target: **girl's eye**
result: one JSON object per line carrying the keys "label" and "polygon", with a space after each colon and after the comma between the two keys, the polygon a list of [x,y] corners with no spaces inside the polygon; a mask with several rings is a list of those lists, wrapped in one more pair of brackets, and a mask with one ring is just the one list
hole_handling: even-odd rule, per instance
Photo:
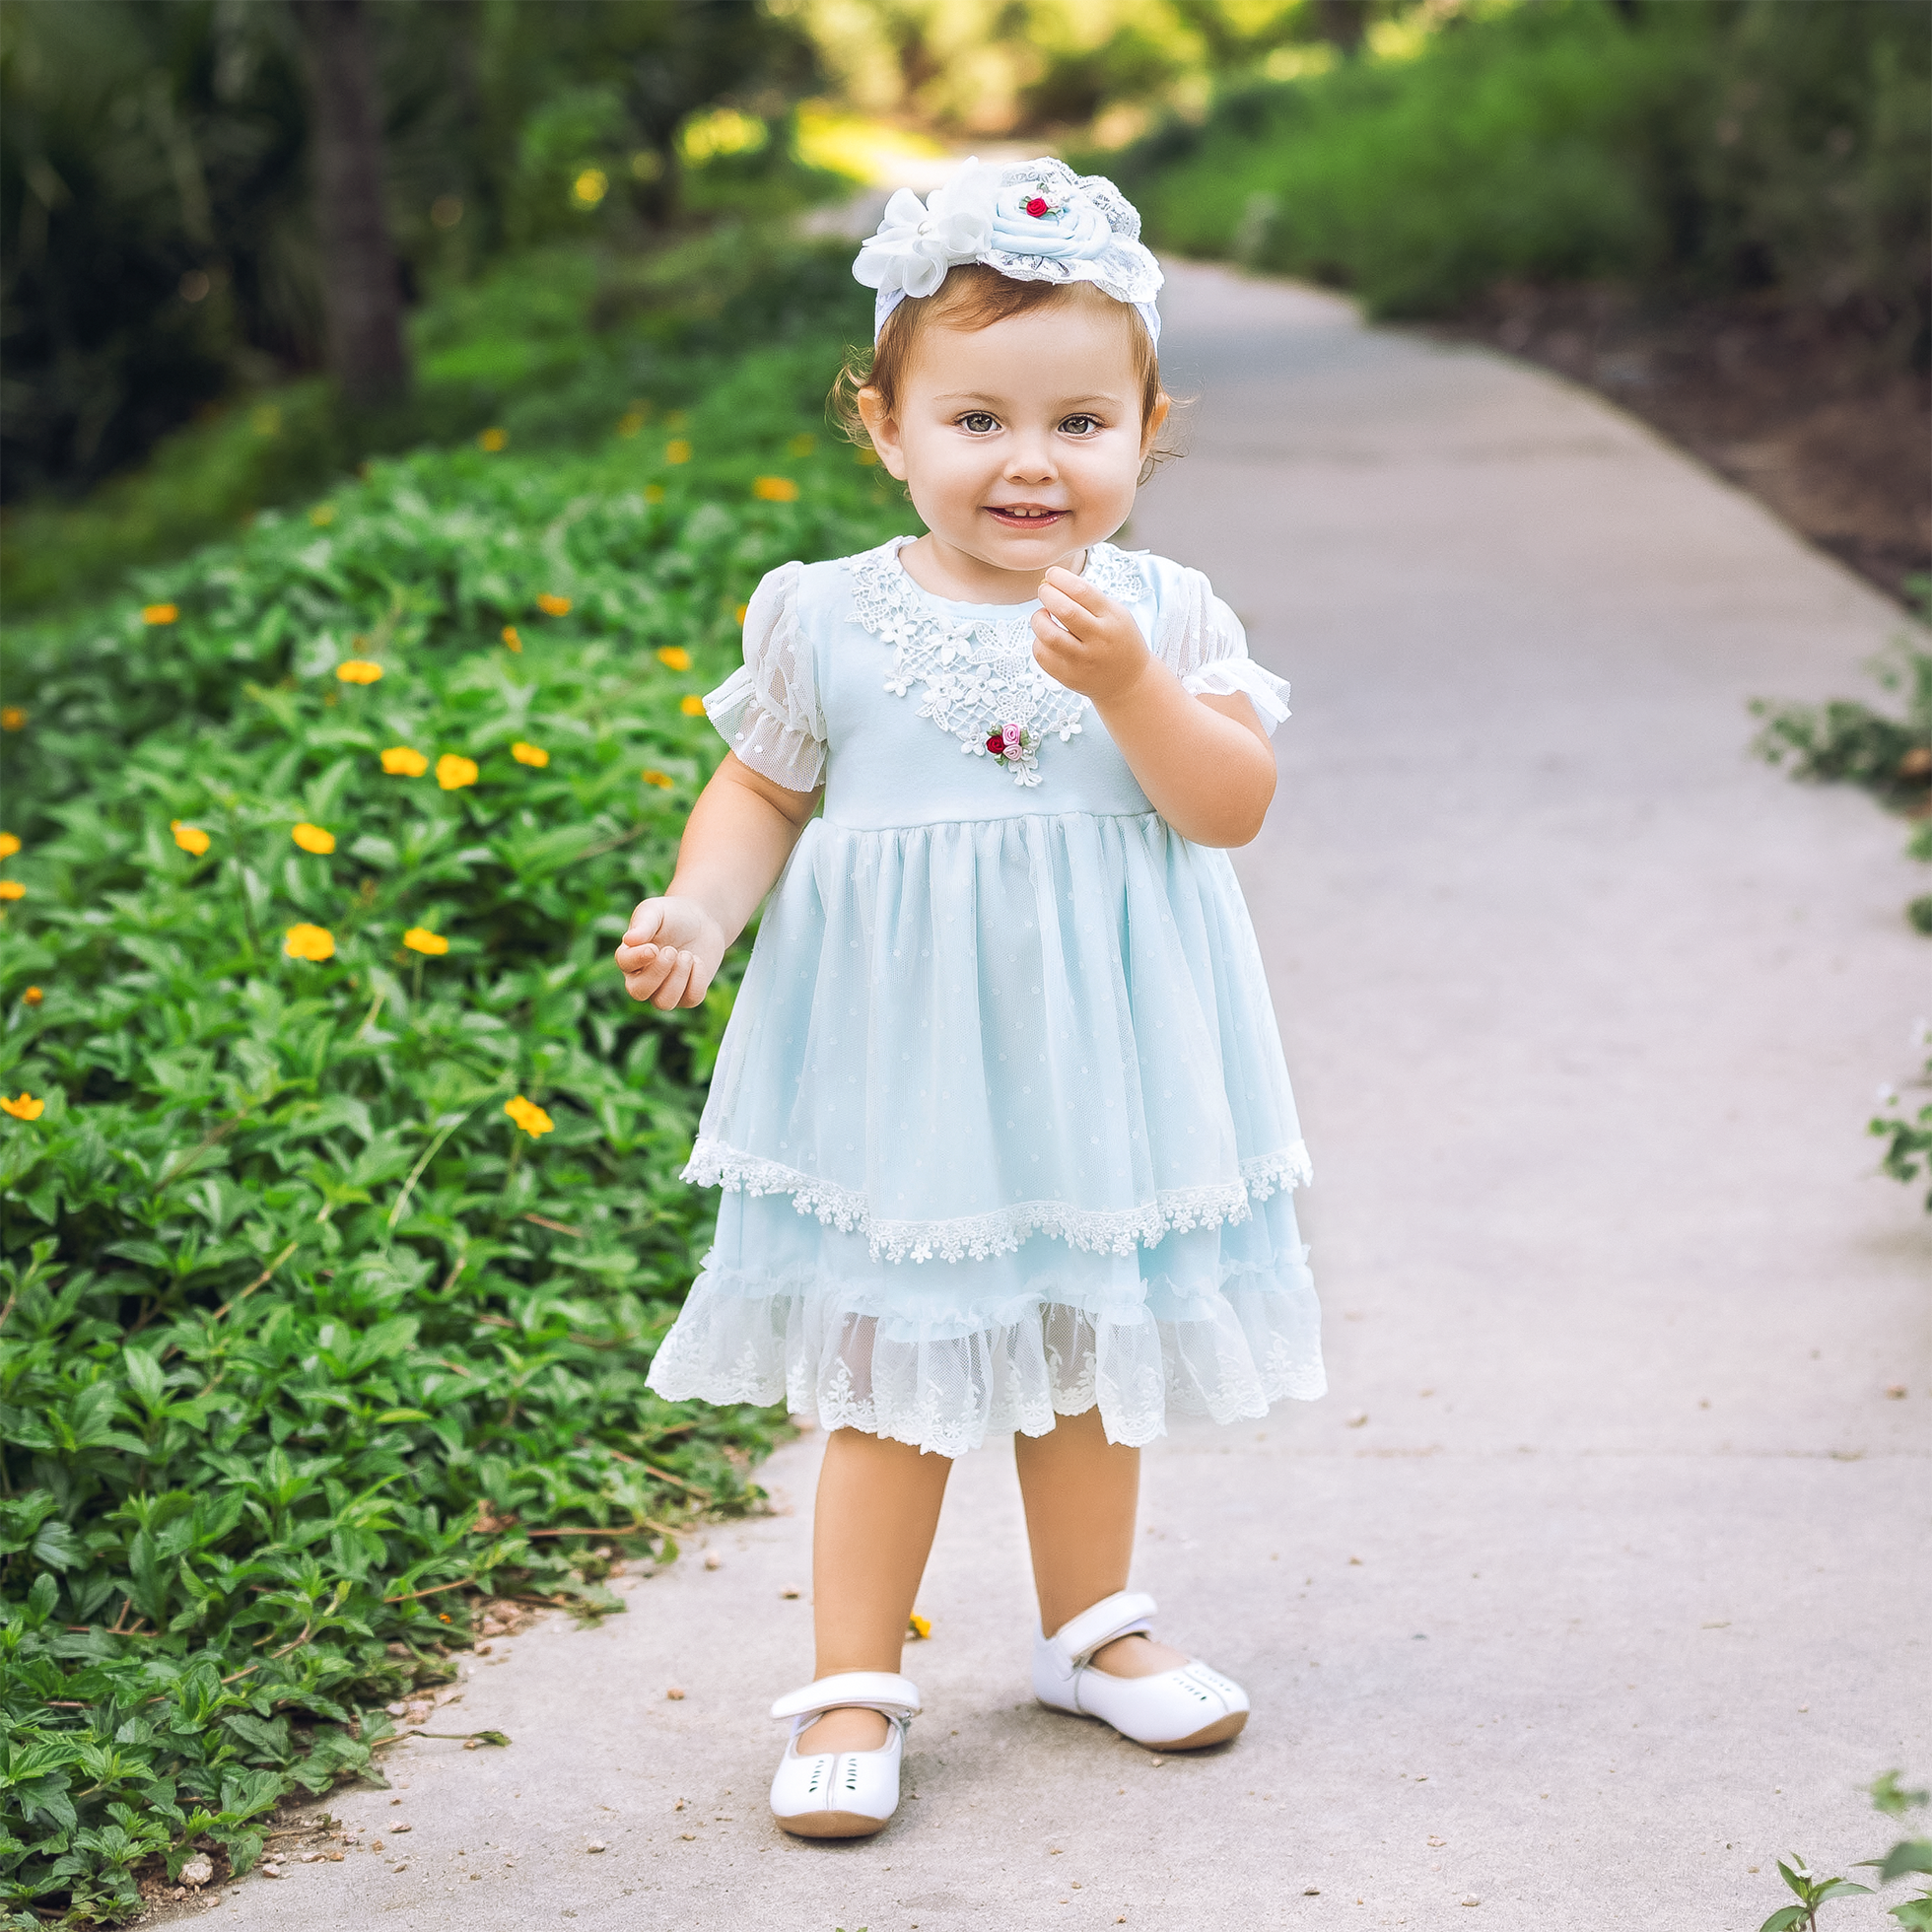
{"label": "girl's eye", "polygon": [[970,412],[959,419],[961,426],[974,434],[987,434],[998,427],[996,418],[987,412]]}
{"label": "girl's eye", "polygon": [[1060,427],[1063,432],[1078,437],[1086,436],[1095,432],[1101,427],[1096,419],[1088,415],[1073,415],[1064,420]]}

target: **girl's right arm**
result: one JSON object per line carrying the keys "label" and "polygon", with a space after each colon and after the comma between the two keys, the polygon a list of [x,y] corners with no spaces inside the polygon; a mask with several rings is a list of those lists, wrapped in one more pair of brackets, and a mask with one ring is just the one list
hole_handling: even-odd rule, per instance
{"label": "girl's right arm", "polygon": [[677,868],[665,896],[640,902],[614,957],[631,997],[666,1010],[701,1003],[724,956],[773,887],[823,792],[795,792],[771,781],[727,753],[691,812],[680,846]]}

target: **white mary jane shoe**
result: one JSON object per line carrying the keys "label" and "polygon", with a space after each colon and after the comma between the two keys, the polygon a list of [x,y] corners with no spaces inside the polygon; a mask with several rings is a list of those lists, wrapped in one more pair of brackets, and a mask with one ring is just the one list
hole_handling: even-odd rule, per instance
{"label": "white mary jane shoe", "polygon": [[[774,1702],[772,1717],[793,1720],[792,1737],[771,1787],[771,1808],[776,1821],[788,1833],[814,1838],[856,1837],[878,1832],[893,1816],[899,1801],[903,1739],[912,1717],[920,1710],[920,1693],[914,1682],[901,1675],[879,1672],[849,1672],[826,1677]],[[801,1753],[797,1748],[797,1735],[821,1713],[845,1707],[873,1709],[888,1719],[886,1745],[870,1752]]]}
{"label": "white mary jane shoe", "polygon": [[1091,1666],[1091,1654],[1119,1636],[1145,1632],[1158,1605],[1146,1595],[1121,1592],[1102,1600],[1065,1624],[1054,1636],[1035,1635],[1032,1683],[1037,1699],[1052,1708],[1100,1718],[1129,1740],[1150,1749],[1173,1751],[1207,1747],[1229,1740],[1244,1727],[1251,1707],[1242,1688],[1195,1659],[1176,1669],[1146,1677],[1127,1678],[1110,1675]]}

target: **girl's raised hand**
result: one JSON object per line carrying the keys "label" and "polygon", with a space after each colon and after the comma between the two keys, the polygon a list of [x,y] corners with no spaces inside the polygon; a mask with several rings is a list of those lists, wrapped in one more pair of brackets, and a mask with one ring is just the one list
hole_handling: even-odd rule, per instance
{"label": "girl's raised hand", "polygon": [[1063,685],[1102,704],[1126,694],[1152,658],[1136,621],[1124,607],[1105,596],[1085,579],[1056,566],[1045,573],[1038,592],[1043,608],[1032,617],[1036,662]]}
{"label": "girl's raised hand", "polygon": [[717,922],[698,901],[684,897],[665,897],[642,901],[636,908],[614,956],[631,998],[649,1001],[665,1011],[701,1003],[725,950],[724,937]]}

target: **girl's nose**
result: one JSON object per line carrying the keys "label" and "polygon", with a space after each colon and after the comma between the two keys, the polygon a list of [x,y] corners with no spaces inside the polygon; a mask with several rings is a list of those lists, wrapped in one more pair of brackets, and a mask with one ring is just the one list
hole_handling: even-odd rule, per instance
{"label": "girl's nose", "polygon": [[1006,481],[1013,482],[1048,482],[1057,478],[1057,470],[1048,442],[1021,437],[1015,439],[1009,450],[1003,473]]}

